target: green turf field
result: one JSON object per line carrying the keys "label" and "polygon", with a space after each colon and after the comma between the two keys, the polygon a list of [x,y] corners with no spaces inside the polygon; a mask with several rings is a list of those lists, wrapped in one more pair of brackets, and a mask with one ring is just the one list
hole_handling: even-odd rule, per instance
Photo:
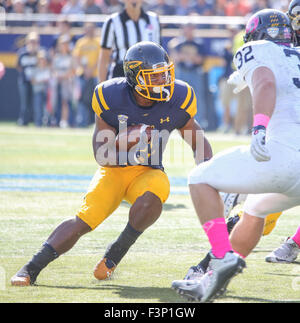
{"label": "green turf field", "polygon": [[[10,279],[23,264],[29,260],[56,226],[62,221],[73,216],[79,207],[88,181],[97,167],[92,155],[91,138],[93,129],[42,129],[17,127],[11,124],[1,123],[0,128],[0,302],[87,302],[110,303],[175,303],[185,301],[170,288],[172,280],[182,278],[190,266],[197,263],[199,259],[205,255],[209,247],[208,241],[194,213],[185,184],[186,176],[193,165],[192,154],[177,136],[172,137],[166,152],[165,166],[168,174],[175,184],[159,220],[143,234],[118,266],[114,276],[111,280],[100,282],[95,280],[92,273],[94,266],[102,256],[108,243],[117,237],[126,224],[129,205],[123,202],[119,209],[94,231],[82,237],[72,250],[49,265],[38,277],[37,286],[20,288],[10,286]],[[257,302],[300,302],[300,262],[288,265],[282,264],[269,264],[264,261],[266,254],[279,245],[286,236],[293,234],[299,224],[300,208],[295,208],[285,213],[279,220],[277,226],[271,235],[263,238],[255,250],[247,259],[247,269],[230,283],[227,294],[215,302],[236,302],[240,303]],[[207,133],[215,153],[231,146],[248,143],[249,137],[224,136],[213,133]]]}

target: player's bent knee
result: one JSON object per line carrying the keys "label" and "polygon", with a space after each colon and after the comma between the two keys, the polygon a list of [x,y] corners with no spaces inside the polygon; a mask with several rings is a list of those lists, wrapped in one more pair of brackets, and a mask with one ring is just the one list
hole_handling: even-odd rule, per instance
{"label": "player's bent knee", "polygon": [[136,200],[136,204],[137,203],[139,208],[143,210],[146,210],[151,209],[154,207],[158,208],[162,208],[162,204],[161,200],[158,196],[153,193],[148,191],[149,192],[146,192]]}
{"label": "player's bent knee", "polygon": [[159,197],[154,194],[150,192],[146,192],[135,201],[130,210],[129,216],[131,219],[142,218],[149,218],[147,219],[153,218],[157,219],[160,215],[162,211],[162,203]]}
{"label": "player's bent knee", "polygon": [[138,198],[132,206],[129,213],[129,221],[132,227],[137,231],[142,232],[146,230],[150,226],[160,217],[162,210],[162,203],[159,197],[154,194],[150,192],[146,192]]}

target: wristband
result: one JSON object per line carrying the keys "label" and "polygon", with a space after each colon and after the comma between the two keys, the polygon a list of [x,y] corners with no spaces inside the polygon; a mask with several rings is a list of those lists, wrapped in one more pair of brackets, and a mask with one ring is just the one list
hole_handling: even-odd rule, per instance
{"label": "wristband", "polygon": [[270,120],[270,117],[264,114],[255,114],[253,120],[254,118],[253,123],[253,127],[260,126],[265,126],[263,127],[267,128],[267,126]]}
{"label": "wristband", "polygon": [[256,135],[259,131],[260,130],[266,131],[266,130],[265,126],[261,125],[256,125],[258,126],[254,126],[251,130],[252,134]]}

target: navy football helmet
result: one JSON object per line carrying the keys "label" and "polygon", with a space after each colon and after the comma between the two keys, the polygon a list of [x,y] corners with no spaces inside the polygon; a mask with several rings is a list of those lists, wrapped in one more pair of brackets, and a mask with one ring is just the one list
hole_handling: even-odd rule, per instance
{"label": "navy football helmet", "polygon": [[293,41],[295,46],[300,46],[300,0],[292,0],[289,5],[288,12],[287,14],[290,19],[291,23],[291,26],[293,30]]}
{"label": "navy football helmet", "polygon": [[168,55],[164,48],[153,42],[143,41],[137,43],[129,48],[125,56],[123,65],[125,77],[129,85],[142,96],[150,100],[163,101],[169,101],[173,95],[175,78],[174,64],[170,60]]}
{"label": "navy football helmet", "polygon": [[246,32],[244,38],[245,43],[250,41],[263,40],[268,40],[277,43],[292,43],[292,30],[290,25],[290,21],[287,15],[279,10],[271,9],[264,9],[257,12],[250,17],[246,26]]}

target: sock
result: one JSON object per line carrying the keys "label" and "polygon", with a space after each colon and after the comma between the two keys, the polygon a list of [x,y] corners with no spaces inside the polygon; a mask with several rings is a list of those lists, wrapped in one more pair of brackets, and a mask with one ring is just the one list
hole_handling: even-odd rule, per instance
{"label": "sock", "polygon": [[229,240],[229,235],[227,230],[227,226],[224,218],[222,217],[223,218],[218,218],[211,220],[207,222],[203,225],[203,228],[207,235],[212,248],[212,252],[215,257],[219,258],[223,258],[225,254],[229,251],[233,251]]}
{"label": "sock", "polygon": [[205,273],[207,269],[211,258],[209,253],[207,253],[207,254],[203,260],[201,260],[197,266],[201,267]]}
{"label": "sock", "polygon": [[300,226],[299,226],[295,234],[291,238],[299,247],[300,249]]}
{"label": "sock", "polygon": [[113,261],[114,264],[117,265],[125,255],[129,249],[135,242],[137,239],[142,233],[142,232],[137,231],[128,223],[127,225],[116,241],[109,245],[105,253],[104,257],[109,259],[109,260]]}
{"label": "sock", "polygon": [[240,256],[240,257],[244,259],[247,257],[238,252],[234,250],[234,252]]}
{"label": "sock", "polygon": [[22,267],[20,271],[16,274],[19,276],[25,276],[29,275],[31,284],[33,284],[41,270],[47,266],[48,264],[59,256],[52,246],[47,243],[44,243],[41,248],[32,258],[26,265]]}
{"label": "sock", "polygon": [[51,245],[46,242],[42,245],[42,247],[33,257],[31,261],[33,264],[41,270],[44,268],[51,262],[59,256],[55,250]]}

